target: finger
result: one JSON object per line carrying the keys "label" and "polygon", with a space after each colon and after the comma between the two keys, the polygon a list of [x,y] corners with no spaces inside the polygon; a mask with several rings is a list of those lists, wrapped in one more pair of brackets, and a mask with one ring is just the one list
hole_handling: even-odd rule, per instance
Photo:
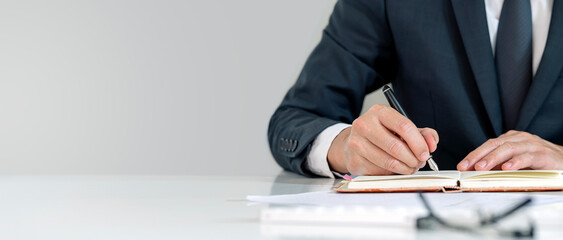
{"label": "finger", "polygon": [[434,152],[436,150],[437,146],[439,140],[437,132],[433,129],[429,128],[423,128],[419,130],[425,140],[430,151],[430,152]]}
{"label": "finger", "polygon": [[423,168],[426,164],[426,161],[422,161],[424,162],[420,162],[420,164],[418,166],[419,169]]}
{"label": "finger", "polygon": [[391,108],[387,107],[388,108],[381,108],[379,112],[380,116],[379,120],[383,126],[384,126],[389,130],[399,135],[407,144],[409,148],[419,161],[426,161],[430,155],[429,151],[428,146],[422,135],[418,130],[418,129],[413,122],[395,110]]}
{"label": "finger", "polygon": [[365,158],[359,155],[356,155],[352,161],[351,160],[347,168],[350,173],[357,176],[372,175],[390,175],[394,173],[392,172],[384,169],[374,164]]}
{"label": "finger", "polygon": [[[362,156],[374,164],[386,170],[394,173],[403,174],[413,174],[419,168],[415,167],[411,167],[407,165],[403,162],[396,158],[390,155],[381,149],[379,148],[371,148],[367,153],[367,154]],[[377,157],[370,157],[366,156],[366,155],[375,156]]]}
{"label": "finger", "polygon": [[553,159],[546,157],[547,155],[536,152],[532,153],[528,152],[514,157],[509,161],[502,165],[503,170],[533,169],[540,170],[544,169],[547,170],[557,169],[557,167],[553,165]]}
{"label": "finger", "polygon": [[489,153],[504,143],[502,139],[498,138],[496,139],[490,139],[484,143],[476,149],[467,155],[457,166],[458,170],[463,171],[473,170],[474,168],[475,163],[480,160]]}
{"label": "finger", "polygon": [[528,153],[524,153],[513,157],[513,158],[503,164],[502,165],[502,170],[517,170],[532,167],[534,157],[533,154]]}
{"label": "finger", "polygon": [[433,137],[435,143],[437,144],[439,141],[439,136],[436,130],[431,128],[420,128],[419,130],[421,133],[422,135],[422,133],[429,134]]}
{"label": "finger", "polygon": [[[417,167],[420,161],[416,158],[412,152],[407,144],[397,136],[384,128],[382,127],[376,130],[376,134],[377,138],[373,138],[369,139],[370,142],[387,154],[400,161],[411,168]],[[367,159],[372,159],[371,157]]]}
{"label": "finger", "polygon": [[[385,139],[382,141],[395,141],[396,143],[394,149],[400,157],[407,158],[408,165],[403,160],[399,160],[382,149],[379,146],[375,145],[366,138],[361,136],[348,139],[348,147],[351,151],[384,169],[391,171],[395,173],[406,174],[411,174],[419,163],[409,150],[404,142],[394,135],[385,130],[384,133],[388,136],[380,136],[384,134],[378,134],[380,139]],[[399,164],[394,163],[393,160],[399,161],[401,163]]]}
{"label": "finger", "polygon": [[388,170],[380,167],[375,164],[367,159],[363,158],[364,168],[364,175],[390,175],[395,173],[393,172]]}
{"label": "finger", "polygon": [[531,144],[529,144],[518,142],[506,142],[501,145],[486,155],[480,160],[476,162],[475,167],[474,165],[475,170],[482,171],[486,171],[490,170],[495,167],[500,165],[509,160],[515,156],[522,154],[526,152],[530,151]]}

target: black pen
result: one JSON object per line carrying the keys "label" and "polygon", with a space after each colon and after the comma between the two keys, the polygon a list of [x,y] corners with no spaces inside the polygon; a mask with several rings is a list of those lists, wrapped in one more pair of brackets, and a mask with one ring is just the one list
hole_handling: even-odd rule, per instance
{"label": "black pen", "polygon": [[[382,90],[390,106],[396,110],[404,116],[408,118],[408,116],[400,105],[396,98],[392,89],[387,85],[383,86]],[[438,173],[439,171],[437,164],[436,164],[431,155],[427,161],[431,169]]]}

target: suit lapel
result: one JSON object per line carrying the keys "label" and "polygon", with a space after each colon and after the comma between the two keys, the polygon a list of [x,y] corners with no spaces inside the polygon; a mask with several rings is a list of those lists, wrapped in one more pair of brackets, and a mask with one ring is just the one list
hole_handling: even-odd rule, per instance
{"label": "suit lapel", "polygon": [[484,1],[452,0],[452,5],[458,26],[470,65],[472,70],[482,99],[496,136],[502,134],[502,117],[495,65],[490,40],[485,9]]}
{"label": "suit lapel", "polygon": [[521,130],[525,130],[529,125],[533,118],[537,113],[558,78],[563,66],[563,1],[554,1],[553,4],[552,15],[546,44],[541,61],[531,85],[525,101],[520,112],[519,119],[516,126],[516,129]]}

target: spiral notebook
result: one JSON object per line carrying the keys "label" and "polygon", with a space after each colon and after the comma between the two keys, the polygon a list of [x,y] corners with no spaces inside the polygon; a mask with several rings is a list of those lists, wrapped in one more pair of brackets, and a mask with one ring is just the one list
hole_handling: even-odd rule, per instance
{"label": "spiral notebook", "polygon": [[471,192],[492,192],[515,191],[548,191],[563,190],[563,171],[555,170],[519,170],[515,171],[441,171],[438,173],[431,171],[420,171],[412,175],[367,176],[360,176],[348,181],[342,181],[341,185],[334,189],[336,192],[414,192],[418,191]]}

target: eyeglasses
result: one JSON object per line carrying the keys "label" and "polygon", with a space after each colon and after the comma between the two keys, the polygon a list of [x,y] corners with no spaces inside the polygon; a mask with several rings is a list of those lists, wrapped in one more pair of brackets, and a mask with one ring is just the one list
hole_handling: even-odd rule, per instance
{"label": "eyeglasses", "polygon": [[480,234],[489,234],[492,232],[498,235],[516,238],[522,237],[523,238],[529,238],[534,236],[534,226],[532,222],[529,222],[527,227],[520,229],[513,229],[509,230],[497,229],[495,228],[497,223],[518,211],[531,203],[533,198],[527,196],[525,199],[504,211],[500,214],[493,215],[486,217],[480,214],[478,224],[473,226],[454,224],[437,215],[430,206],[427,200],[422,192],[419,192],[419,196],[428,212],[427,216],[417,219],[417,229],[437,229],[441,227],[454,230]]}

